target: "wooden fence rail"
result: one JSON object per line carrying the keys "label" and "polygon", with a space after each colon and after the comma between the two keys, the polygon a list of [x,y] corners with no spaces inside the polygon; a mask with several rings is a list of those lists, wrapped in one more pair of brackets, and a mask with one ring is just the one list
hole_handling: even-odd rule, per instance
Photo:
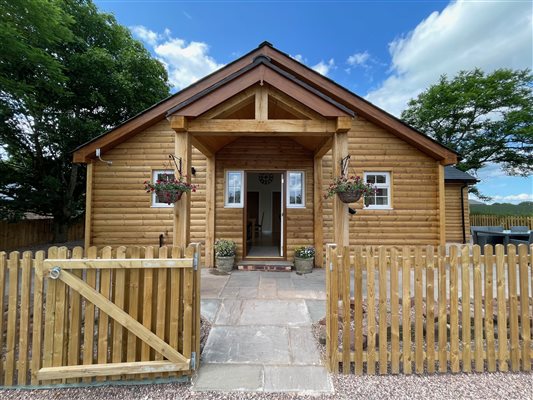
{"label": "wooden fence rail", "polygon": [[191,245],[183,250],[178,247],[147,247],[89,248],[85,251],[80,246],[73,249],[50,247],[47,252],[0,253],[0,376],[0,386],[15,386],[87,382],[98,380],[135,379],[180,376],[190,374],[200,342],[200,287],[198,263],[200,251],[199,245]]}
{"label": "wooden fence rail", "polygon": [[531,230],[533,230],[533,216],[516,216],[494,215],[490,215],[470,214],[470,226],[502,226],[506,229],[510,229],[512,225],[513,226],[527,226]]}
{"label": "wooden fence rail", "polygon": [[[14,223],[4,221],[0,221],[0,251],[9,251],[31,246],[51,243],[53,239],[53,219],[36,219],[34,220],[25,220]],[[69,226],[67,237],[68,241],[82,240],[84,237],[84,220]]]}
{"label": "wooden fence rail", "polygon": [[328,245],[326,255],[327,314],[326,321],[326,353],[328,368],[334,372],[362,374],[375,374],[377,362],[380,374],[407,374],[416,373],[490,371],[531,371],[533,356],[532,324],[533,302],[533,247],[509,245],[506,250],[503,245],[485,246],[482,254],[479,246],[450,247],[448,255],[445,248],[406,248],[401,249],[380,247],[376,249],[357,247],[350,249]]}

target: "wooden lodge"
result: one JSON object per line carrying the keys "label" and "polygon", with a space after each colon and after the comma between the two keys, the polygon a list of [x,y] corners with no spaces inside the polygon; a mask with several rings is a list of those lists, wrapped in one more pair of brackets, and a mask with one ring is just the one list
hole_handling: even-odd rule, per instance
{"label": "wooden lodge", "polygon": [[[468,223],[468,204],[464,180],[445,180],[445,167],[457,163],[457,154],[365,100],[264,42],[257,48],[196,83],[164,100],[76,150],[73,162],[87,164],[86,246],[148,245],[205,242],[205,265],[212,266],[214,261],[213,246],[216,239],[232,239],[238,244],[237,259],[292,259],[296,246],[313,245],[317,248],[316,265],[322,266],[325,243],[361,245],[438,245],[450,241],[468,240],[468,226],[463,234],[464,219]],[[324,199],[324,193],[333,178],[340,175],[343,159],[350,175],[357,174],[378,187],[378,193],[364,205],[362,201],[347,205],[336,199]],[[143,190],[143,183],[173,172],[178,166],[200,188],[170,207]]]}

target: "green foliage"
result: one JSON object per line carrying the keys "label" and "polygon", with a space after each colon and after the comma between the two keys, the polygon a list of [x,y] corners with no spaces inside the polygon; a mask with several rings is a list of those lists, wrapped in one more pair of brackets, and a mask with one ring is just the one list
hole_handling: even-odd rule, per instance
{"label": "green foliage", "polygon": [[533,216],[533,202],[530,201],[517,204],[503,203],[495,203],[490,205],[482,204],[470,204],[470,214],[487,215],[511,215],[515,216],[519,215],[528,216]]}
{"label": "green foliage", "polygon": [[[100,13],[91,0],[0,0],[0,41],[3,45],[2,61],[0,65],[0,113],[3,123],[0,128],[0,218],[18,218],[26,212],[53,216],[60,230],[64,232],[67,224],[84,211],[85,170],[71,163],[71,150],[135,115],[168,95],[167,74],[162,64],[153,59],[141,43],[133,39],[129,31],[117,23],[113,16]],[[56,229],[56,236],[61,235]]]}
{"label": "green foliage", "polygon": [[315,248],[312,246],[302,246],[295,249],[295,257],[307,259],[314,258],[315,254]]}
{"label": "green foliage", "polygon": [[530,70],[518,70],[500,69],[485,75],[479,68],[472,71],[463,71],[450,80],[443,74],[438,83],[430,87],[416,98],[410,101],[406,110],[402,113],[401,118],[411,125],[443,144],[455,150],[463,157],[457,166],[461,170],[474,173],[489,163],[498,164],[508,175],[530,175],[533,169],[533,77]]}
{"label": "green foliage", "polygon": [[215,255],[218,257],[232,257],[236,255],[236,246],[235,242],[230,240],[221,239],[216,241],[214,245]]}

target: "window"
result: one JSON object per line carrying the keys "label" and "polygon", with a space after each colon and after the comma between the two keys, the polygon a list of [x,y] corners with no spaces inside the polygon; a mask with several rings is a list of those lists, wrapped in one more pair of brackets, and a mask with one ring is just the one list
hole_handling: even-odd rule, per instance
{"label": "window", "polygon": [[225,198],[225,207],[243,208],[244,201],[243,197],[244,171],[226,171]]}
{"label": "window", "polygon": [[305,208],[305,175],[303,171],[288,171],[287,176],[288,176],[287,195],[287,208]]}
{"label": "window", "polygon": [[366,196],[365,197],[365,208],[370,209],[391,209],[391,197],[390,193],[391,189],[390,172],[365,172],[364,175],[365,182],[374,185],[376,189],[376,193]]}
{"label": "window", "polygon": [[[161,181],[175,178],[174,177],[174,170],[154,170],[152,174],[152,184],[159,180]],[[173,204],[168,204],[161,199],[160,200],[154,191],[152,194],[152,207],[173,207]]]}

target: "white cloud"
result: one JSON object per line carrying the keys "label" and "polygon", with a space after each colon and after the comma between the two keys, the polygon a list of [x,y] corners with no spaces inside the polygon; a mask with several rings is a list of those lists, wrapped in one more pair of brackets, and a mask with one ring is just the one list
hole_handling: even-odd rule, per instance
{"label": "white cloud", "polygon": [[155,55],[165,66],[168,72],[170,82],[178,90],[188,86],[214,71],[224,66],[218,62],[208,54],[209,50],[209,46],[205,43],[192,41],[188,42],[182,39],[172,37],[170,30],[166,29],[163,34],[159,34],[148,29],[142,26],[135,26],[130,28],[133,34],[150,46],[152,51]]}
{"label": "white cloud", "polygon": [[474,2],[458,1],[450,4],[441,12],[434,12],[407,35],[393,40],[389,45],[389,51],[392,57],[391,74],[376,90],[370,92],[366,98],[377,105],[398,116],[409,100],[437,81],[440,75],[445,74],[452,76],[461,70],[468,70],[477,67],[489,72],[499,68],[511,68],[515,69],[531,67],[532,53],[531,39],[532,7],[531,2]]}
{"label": "white cloud", "polygon": [[518,194],[502,196],[496,195],[498,196],[491,196],[492,198],[492,202],[496,202],[503,203],[501,202],[514,203],[520,203],[526,201],[533,201],[533,193],[520,193],[522,194]]}
{"label": "white cloud", "polygon": [[367,51],[362,52],[356,53],[348,57],[347,61],[345,62],[351,66],[366,66],[366,65],[370,58],[370,53]]}
{"label": "white cloud", "polygon": [[300,54],[295,54],[297,55],[290,55],[290,57],[301,63],[305,63],[304,64],[308,61]]}
{"label": "white cloud", "polygon": [[154,46],[161,38],[161,36],[157,33],[141,25],[137,25],[139,26],[134,26],[130,27],[130,29],[134,36],[135,36],[147,44]]}
{"label": "white cloud", "polygon": [[333,58],[332,57],[329,61],[325,62],[322,60],[317,64],[311,67],[312,69],[321,74],[325,76],[327,76],[330,70],[335,68],[335,63]]}

